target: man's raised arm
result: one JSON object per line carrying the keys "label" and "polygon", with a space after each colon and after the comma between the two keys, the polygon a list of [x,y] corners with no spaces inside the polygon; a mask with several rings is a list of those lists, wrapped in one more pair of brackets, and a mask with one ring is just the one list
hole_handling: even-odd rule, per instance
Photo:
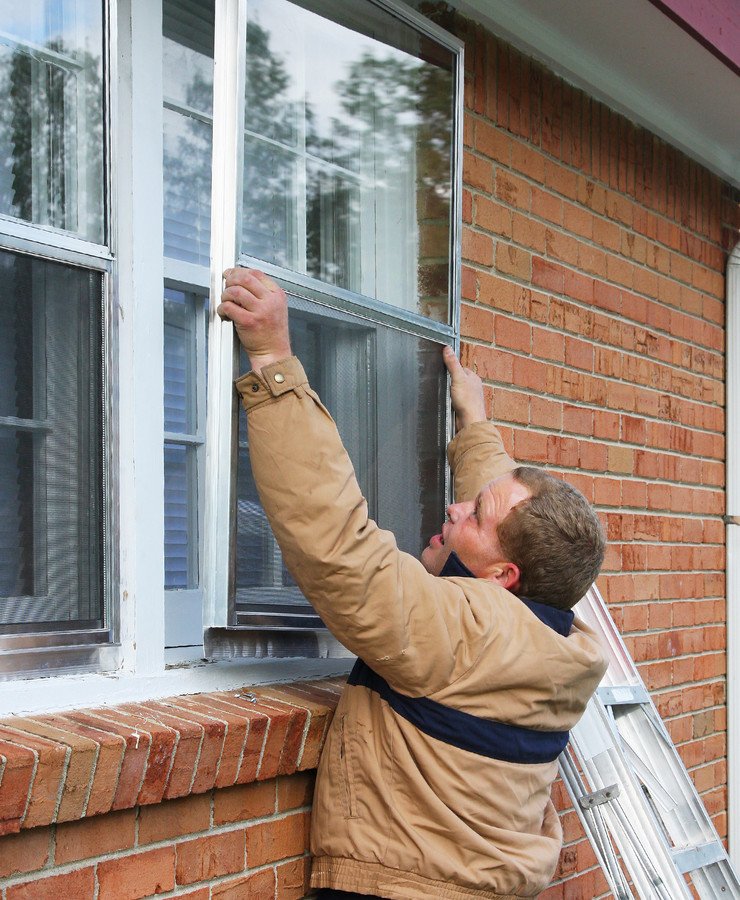
{"label": "man's raised arm", "polygon": [[516,465],[504,448],[498,431],[494,425],[487,421],[482,382],[478,375],[470,369],[463,367],[451,348],[446,346],[442,355],[451,378],[451,399],[456,418],[456,436],[448,448],[448,457],[453,475],[456,502],[473,500],[483,485],[512,470]]}

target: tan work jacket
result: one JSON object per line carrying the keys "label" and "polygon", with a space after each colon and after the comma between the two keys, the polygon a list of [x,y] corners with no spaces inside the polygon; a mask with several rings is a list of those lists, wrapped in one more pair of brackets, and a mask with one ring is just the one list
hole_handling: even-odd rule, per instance
{"label": "tan work jacket", "polygon": [[[243,376],[237,383],[248,417],[250,457],[261,499],[289,569],[332,633],[366,664],[342,695],[320,762],[312,816],[312,885],[392,898],[506,898],[536,896],[553,877],[562,841],[561,827],[549,795],[558,770],[553,747],[582,714],[606,667],[595,635],[577,618],[562,635],[539,618],[526,603],[491,581],[476,578],[431,576],[417,559],[398,550],[394,537],[372,521],[333,421],[308,384],[299,360],[292,358]],[[448,448],[458,500],[472,498],[483,484],[513,467],[493,424],[479,423],[463,429]]]}

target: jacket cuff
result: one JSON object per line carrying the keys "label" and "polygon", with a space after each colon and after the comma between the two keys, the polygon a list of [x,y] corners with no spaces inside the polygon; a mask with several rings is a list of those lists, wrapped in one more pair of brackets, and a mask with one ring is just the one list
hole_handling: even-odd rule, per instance
{"label": "jacket cuff", "polygon": [[235,386],[241,397],[242,403],[247,412],[252,408],[270,399],[277,398],[290,391],[298,391],[301,387],[309,383],[302,365],[296,356],[292,356],[263,367],[259,373],[251,371],[235,380]]}

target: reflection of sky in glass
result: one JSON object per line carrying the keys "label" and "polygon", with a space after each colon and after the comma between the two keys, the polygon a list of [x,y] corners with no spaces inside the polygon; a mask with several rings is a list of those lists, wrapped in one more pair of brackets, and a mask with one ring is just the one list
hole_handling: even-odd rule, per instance
{"label": "reflection of sky in glass", "polygon": [[[303,105],[304,100],[311,108],[316,129],[323,138],[331,139],[335,121],[343,121],[347,124],[348,115],[343,105],[343,97],[336,87],[346,81],[354,64],[367,55],[382,61],[395,61],[419,69],[429,65],[409,54],[303,9],[285,0],[250,0],[248,7],[248,22],[255,22],[268,32],[270,50],[281,62],[290,76],[289,83],[282,96],[285,103]],[[418,121],[418,115],[404,110],[402,124],[413,125]]]}
{"label": "reflection of sky in glass", "polygon": [[51,43],[61,44],[68,53],[85,49],[100,57],[102,26],[102,4],[97,0],[30,0],[20,3],[16,0],[0,0],[0,35],[7,35],[19,41],[48,47]]}

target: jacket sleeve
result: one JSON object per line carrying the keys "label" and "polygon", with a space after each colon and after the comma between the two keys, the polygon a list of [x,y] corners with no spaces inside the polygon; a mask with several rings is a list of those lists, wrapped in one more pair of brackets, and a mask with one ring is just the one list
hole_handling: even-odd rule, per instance
{"label": "jacket sleeve", "polygon": [[428,695],[472,666],[490,627],[489,614],[469,602],[460,582],[431,576],[417,559],[398,550],[393,534],[380,529],[371,518],[333,420],[309,386],[299,361],[293,357],[244,376],[236,382],[247,412],[251,463],[260,498],[291,574],[332,633],[394,687],[412,695]]}
{"label": "jacket sleeve", "polygon": [[455,498],[457,502],[473,500],[483,486],[498,477],[515,468],[516,464],[504,449],[502,440],[498,430],[491,422],[478,422],[467,426],[460,431],[448,446],[447,454],[453,476]]}

